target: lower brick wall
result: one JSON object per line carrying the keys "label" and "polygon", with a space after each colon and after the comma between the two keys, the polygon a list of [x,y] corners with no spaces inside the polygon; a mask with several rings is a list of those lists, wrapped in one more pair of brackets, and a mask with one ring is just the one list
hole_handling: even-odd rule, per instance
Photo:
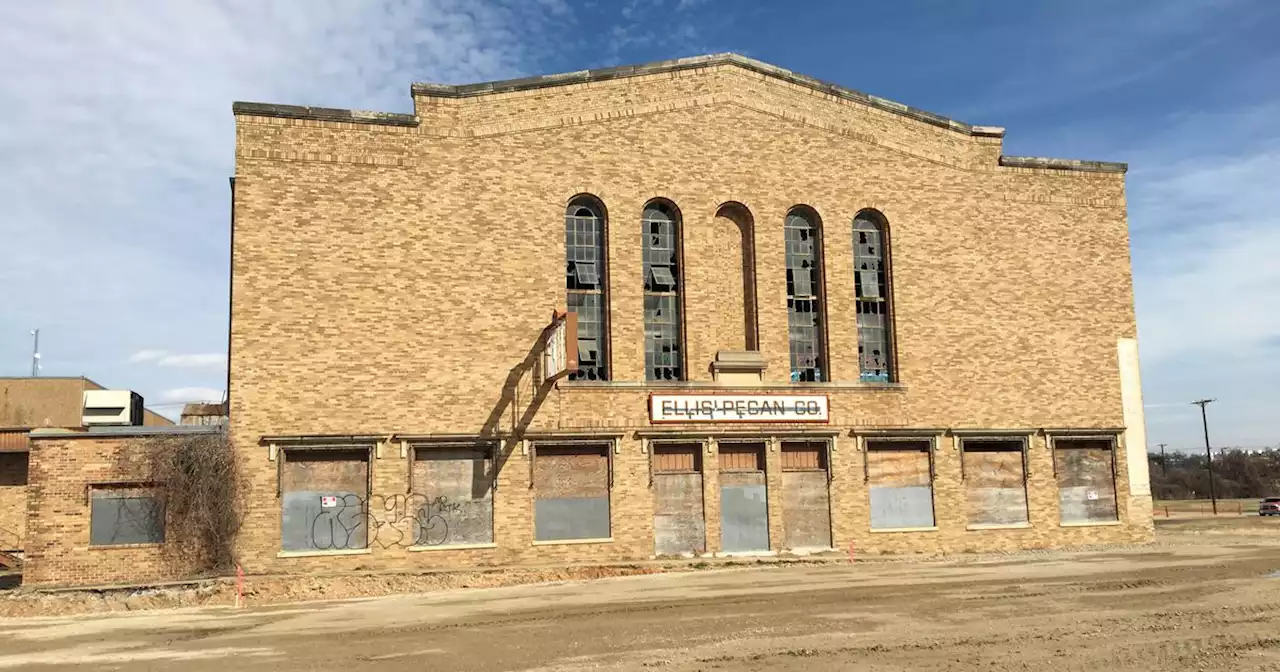
{"label": "lower brick wall", "polygon": [[[603,562],[654,558],[654,500],[646,442],[630,436],[620,439],[611,455],[614,482],[610,491],[610,539],[552,543],[534,542],[534,491],[530,488],[531,458],[521,444],[503,445],[493,502],[493,544],[454,548],[444,545],[417,548],[401,529],[409,518],[383,505],[398,502],[409,488],[408,456],[403,456],[398,444],[383,446],[370,463],[371,496],[377,503],[368,508],[368,549],[306,553],[281,553],[281,505],[276,482],[276,466],[264,445],[241,451],[249,482],[248,508],[237,544],[237,555],[246,573],[313,573],[376,570],[446,569],[490,566]],[[936,436],[933,483],[936,530],[872,531],[864,457],[857,440],[845,434],[836,439],[830,461],[831,545],[843,553],[870,554],[989,552],[1150,541],[1153,535],[1150,497],[1129,495],[1124,446],[1115,449],[1117,521],[1100,525],[1066,526],[1059,523],[1059,502],[1052,457],[1044,435],[1029,434],[1026,476],[1029,525],[1014,529],[969,529],[958,444],[952,436]],[[26,584],[36,586],[95,585],[181,579],[192,575],[193,569],[170,558],[163,546],[100,548],[90,546],[87,487],[94,482],[118,482],[141,478],[120,460],[133,438],[34,438],[31,457]],[[769,442],[765,455],[770,550],[784,551],[785,519],[780,445]],[[701,443],[707,553],[721,552],[718,459],[714,440]]]}
{"label": "lower brick wall", "polygon": [[130,464],[129,455],[139,437],[89,437],[70,434],[59,438],[32,436],[27,501],[27,534],[23,584],[30,586],[77,586],[149,582],[183,578],[192,574],[190,566],[170,556],[160,544],[100,547],[90,546],[90,514],[89,489],[94,484],[114,484],[145,481],[146,475]]}
{"label": "lower brick wall", "polygon": [[28,473],[28,455],[24,452],[0,453],[0,551],[22,550],[26,531],[26,508]]}

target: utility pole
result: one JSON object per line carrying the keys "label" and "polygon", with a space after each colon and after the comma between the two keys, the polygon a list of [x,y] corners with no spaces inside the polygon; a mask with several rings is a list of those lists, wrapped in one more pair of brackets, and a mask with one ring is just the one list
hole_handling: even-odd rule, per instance
{"label": "utility pole", "polygon": [[1167,465],[1165,455],[1165,451],[1166,443],[1160,443],[1158,445],[1160,449],[1162,471],[1162,475],[1167,476]]}
{"label": "utility pole", "polygon": [[30,331],[34,338],[32,361],[32,377],[38,377],[40,368],[39,361],[41,356],[39,350],[39,334],[40,330],[38,328]]}
{"label": "utility pole", "polygon": [[1202,422],[1204,434],[1208,470],[1209,484],[1213,513],[1216,517],[1217,513],[1216,493],[1214,481],[1212,457],[1207,426],[1207,419],[1206,406],[1216,400],[1213,399],[1202,399],[1190,403],[1199,406],[1202,414]]}

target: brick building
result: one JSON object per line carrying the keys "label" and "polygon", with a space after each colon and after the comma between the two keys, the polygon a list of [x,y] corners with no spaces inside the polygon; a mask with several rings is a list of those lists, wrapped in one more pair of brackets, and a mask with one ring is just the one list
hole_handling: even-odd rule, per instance
{"label": "brick building", "polygon": [[[228,429],[249,479],[249,506],[237,549],[246,572],[271,572],[595,561],[706,553],[982,551],[1148,540],[1152,533],[1122,164],[1003,155],[1001,128],[968,125],[734,55],[463,86],[414,84],[412,115],[237,102]],[[552,311],[566,306],[574,314],[577,373],[555,381],[546,367]]]}
{"label": "brick building", "polygon": [[[95,381],[82,377],[0,377],[0,553],[23,551],[25,542],[27,523],[27,499],[30,443],[29,434],[32,429],[44,427],[79,427],[82,419],[82,400],[84,391],[105,389]],[[142,409],[143,425],[155,427],[173,425],[172,421],[149,409]]]}

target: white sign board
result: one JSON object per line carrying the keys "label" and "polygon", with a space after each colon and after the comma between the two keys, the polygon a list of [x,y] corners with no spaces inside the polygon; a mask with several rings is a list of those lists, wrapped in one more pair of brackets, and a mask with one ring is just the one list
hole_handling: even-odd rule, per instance
{"label": "white sign board", "polygon": [[338,496],[321,496],[321,504],[322,508],[333,508],[337,507],[338,503]]}
{"label": "white sign board", "polygon": [[828,398],[824,395],[762,395],[706,394],[652,394],[649,400],[650,422],[657,423],[731,422],[758,423],[825,423],[829,421]]}

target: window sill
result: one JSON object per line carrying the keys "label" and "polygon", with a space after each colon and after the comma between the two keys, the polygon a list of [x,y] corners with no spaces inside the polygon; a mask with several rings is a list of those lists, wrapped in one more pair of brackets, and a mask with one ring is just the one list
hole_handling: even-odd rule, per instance
{"label": "window sill", "polygon": [[1105,521],[1092,521],[1070,522],[1060,522],[1059,527],[1095,527],[1116,526],[1120,526],[1124,524],[1123,521],[1117,520],[1109,520]]}
{"label": "window sill", "polygon": [[406,551],[413,552],[422,552],[439,551],[462,550],[492,549],[497,548],[497,543],[483,543],[481,544],[464,544],[428,546],[422,545],[408,547]]}
{"label": "window sill", "polygon": [[547,546],[570,545],[593,544],[602,544],[613,543],[614,539],[611,537],[606,538],[569,539],[561,540],[546,540],[538,541],[536,540],[532,542],[532,546]]}
{"label": "window sill", "polygon": [[1030,529],[1033,526],[1028,522],[1026,523],[1000,524],[987,524],[967,525],[966,530],[971,531],[996,530]]}
{"label": "window sill", "polygon": [[88,550],[93,551],[101,551],[137,549],[145,549],[160,548],[164,546],[163,542],[158,543],[147,543],[125,544],[97,545],[92,545],[88,546]]}
{"label": "window sill", "polygon": [[774,550],[764,550],[762,551],[740,551],[718,552],[711,555],[716,558],[739,558],[762,557],[774,557],[778,556],[778,552]]}
{"label": "window sill", "polygon": [[750,384],[726,384],[709,381],[581,381],[560,380],[556,385],[564,389],[605,391],[614,390],[668,390],[677,389],[727,392],[731,391],[792,390],[808,389],[819,390],[833,390],[901,391],[907,388],[901,383],[868,383],[852,381],[818,382],[783,382],[773,381]]}
{"label": "window sill", "polygon": [[365,548],[363,549],[339,549],[307,551],[281,551],[277,553],[276,558],[293,558],[334,556],[359,555],[371,554],[371,549]]}
{"label": "window sill", "polygon": [[917,527],[895,528],[871,528],[869,533],[876,534],[906,533],[919,532],[935,532],[940,529],[936,526],[930,526],[928,527]]}

